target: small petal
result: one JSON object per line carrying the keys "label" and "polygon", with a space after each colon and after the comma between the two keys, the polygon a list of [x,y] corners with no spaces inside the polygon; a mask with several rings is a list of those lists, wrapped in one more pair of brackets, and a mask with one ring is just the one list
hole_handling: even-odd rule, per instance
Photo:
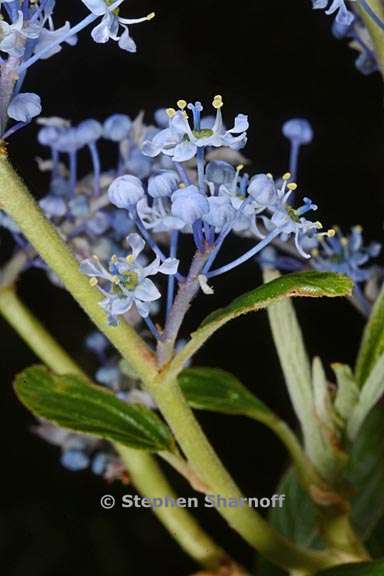
{"label": "small petal", "polygon": [[135,299],[138,299],[145,302],[151,302],[158,299],[162,296],[159,291],[155,285],[149,278],[144,278],[140,284],[134,289],[134,295]]}
{"label": "small petal", "polygon": [[161,264],[158,270],[160,272],[167,275],[173,275],[177,273],[178,268],[179,264],[179,260],[174,258],[168,258]]}
{"label": "small petal", "polygon": [[120,48],[127,51],[131,53],[135,53],[137,50],[136,44],[134,40],[132,38],[129,33],[128,27],[124,27],[124,31],[119,40],[118,44]]}
{"label": "small petal", "polygon": [[107,12],[108,8],[106,3],[105,0],[81,0],[92,13],[98,16],[104,15]]}
{"label": "small petal", "polygon": [[127,242],[131,249],[134,260],[138,259],[137,258],[144,249],[145,247],[145,242],[144,240],[139,234],[135,233],[131,233],[127,238]]}
{"label": "small petal", "polygon": [[208,281],[206,276],[202,274],[201,273],[198,277],[198,279],[202,292],[207,295],[212,295],[215,293],[214,292],[213,288],[208,285]]}

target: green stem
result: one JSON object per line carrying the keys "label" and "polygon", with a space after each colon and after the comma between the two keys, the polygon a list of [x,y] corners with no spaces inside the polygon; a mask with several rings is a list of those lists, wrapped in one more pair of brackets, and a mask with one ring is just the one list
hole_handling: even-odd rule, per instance
{"label": "green stem", "polygon": [[[384,32],[373,20],[369,14],[356,2],[355,5],[370,35],[381,74],[384,76]],[[384,20],[384,4],[382,0],[369,0],[369,4],[372,9],[383,22]]]}
{"label": "green stem", "polygon": [[310,460],[305,453],[297,437],[288,425],[275,414],[259,414],[251,413],[250,417],[266,425],[281,441],[285,446],[290,456],[304,487],[309,491],[313,485],[317,486],[325,490],[328,488]]}
{"label": "green stem", "polygon": [[[58,374],[78,374],[88,379],[87,375],[80,368],[61,347],[21,301],[13,288],[0,289],[0,313],[14,329],[23,340],[48,367]],[[209,568],[216,568],[226,559],[226,555],[203,530],[198,523],[188,511],[182,508],[162,507],[154,511],[161,522],[183,549],[188,554],[198,563]],[[135,450],[116,444],[115,448],[119,452],[137,490],[143,495],[150,498],[170,496],[177,499],[173,490],[153,457],[144,451]]]}
{"label": "green stem", "polygon": [[77,373],[86,376],[70,357],[58,344],[47,331],[43,325],[37,320],[26,306],[21,302],[12,288],[0,288],[0,313],[14,329],[24,341],[43,362],[59,374]]}
{"label": "green stem", "polygon": [[[208,568],[218,568],[225,558],[224,553],[201,528],[195,519],[186,509],[178,507],[165,507],[154,508],[154,513],[182,548],[187,553],[199,563]],[[146,497],[163,499],[168,496],[177,500],[177,496],[163,474],[155,459],[145,452],[131,449],[121,445],[115,445],[128,471],[133,483],[141,494]]]}
{"label": "green stem", "polygon": [[[233,498],[240,499],[242,495],[239,489],[220,461],[188,406],[177,383],[173,380],[164,379],[156,382],[147,383],[147,388],[153,396],[165,418],[173,430],[182,450],[186,455],[195,472],[208,489],[211,494],[217,494],[227,499]],[[256,510],[246,507],[222,507],[218,510],[224,517],[232,528],[242,535],[249,544],[257,549],[259,553],[274,563],[284,568],[306,568],[314,571],[336,563],[336,558],[327,553],[312,551],[300,548],[277,533],[261,516]]]}
{"label": "green stem", "polygon": [[[10,164],[4,153],[0,157],[0,205],[16,222],[28,240],[61,280],[65,286],[99,328],[132,366],[142,379],[145,386],[152,394],[192,467],[213,493],[228,498],[241,498],[241,493],[209,443],[180,390],[176,381],[158,373],[156,364],[153,354],[132,328],[123,323],[116,327],[108,327],[104,313],[99,305],[100,297],[98,291],[90,286],[88,281],[79,271],[77,261],[68,248],[66,244],[43,214],[23,183]],[[297,546],[276,532],[262,517],[257,511],[247,507],[230,508],[221,507],[219,511],[233,528],[251,545],[272,562],[288,569],[292,568],[318,570],[337,563],[337,556],[324,552],[311,551]]]}

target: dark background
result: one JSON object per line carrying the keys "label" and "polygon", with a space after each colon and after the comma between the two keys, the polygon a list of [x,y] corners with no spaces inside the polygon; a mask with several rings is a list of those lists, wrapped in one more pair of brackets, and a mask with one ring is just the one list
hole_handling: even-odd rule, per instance
{"label": "dark background", "polygon": [[[290,116],[307,116],[313,124],[317,138],[302,156],[300,185],[320,206],[319,216],[326,226],[362,223],[369,238],[381,241],[383,202],[383,124],[381,83],[378,74],[365,78],[354,69],[354,53],[330,35],[331,19],[311,9],[309,0],[239,1],[232,3],[204,0],[185,2],[130,0],[123,12],[133,18],[157,10],[155,21],[130,28],[139,48],[134,56],[120,51],[112,42],[106,46],[95,45],[84,30],[77,48],[65,47],[62,53],[33,67],[25,87],[42,95],[45,115],[59,115],[78,121],[91,116],[101,119],[114,112],[136,113],[174,104],[178,98],[199,99],[209,105],[214,94],[222,93],[225,103],[224,113],[229,122],[238,111],[249,115],[251,125],[246,153],[252,161],[254,170],[279,174],[287,169],[287,144],[280,134],[281,123]],[[87,473],[71,473],[59,467],[57,451],[29,433],[33,419],[17,401],[11,389],[13,375],[37,359],[2,321],[0,327],[2,459],[2,485],[0,527],[1,562],[6,576],[67,576],[87,571],[96,576],[120,576],[127,574],[181,576],[193,572],[194,565],[182,554],[149,511],[100,511],[99,496],[110,491],[117,496],[127,490],[116,484],[110,487]],[[220,366],[235,373],[271,407],[294,423],[267,325],[265,313],[235,322],[213,339],[199,357],[201,364]],[[215,446],[248,495],[271,495],[287,458],[278,442],[262,426],[243,420],[210,415],[201,419]],[[346,301],[297,302],[310,353],[320,355],[326,362],[339,361],[352,363],[364,322]],[[33,270],[22,279],[19,292],[70,352],[91,369],[91,358],[83,354],[82,341],[90,326],[70,297],[48,283],[43,275]],[[37,172],[34,157],[45,152],[35,146],[36,128],[30,127],[14,137],[10,146],[12,158],[36,195],[43,194],[47,180]],[[258,270],[249,264],[216,283],[215,306],[224,304],[259,281]],[[253,554],[216,514],[199,512],[221,543],[241,561],[250,565]],[[78,0],[58,1],[62,17],[76,22],[87,10]],[[196,305],[188,321],[192,328],[212,304],[208,298]],[[177,479],[178,490],[185,496],[190,492],[184,483]]]}

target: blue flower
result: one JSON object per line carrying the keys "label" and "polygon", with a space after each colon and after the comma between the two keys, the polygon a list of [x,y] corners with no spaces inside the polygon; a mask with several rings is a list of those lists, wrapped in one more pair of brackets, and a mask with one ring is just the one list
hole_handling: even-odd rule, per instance
{"label": "blue flower", "polygon": [[[151,157],[155,157],[161,153],[171,157],[176,162],[181,162],[189,160],[195,156],[199,148],[227,146],[233,148],[238,149],[244,146],[246,142],[246,132],[249,126],[247,116],[240,114],[236,116],[233,128],[226,130],[223,123],[221,111],[223,104],[221,96],[216,96],[213,101],[213,106],[216,110],[216,118],[212,128],[201,128],[201,117],[202,106],[198,101],[194,104],[187,104],[184,100],[178,101],[179,110],[168,109],[169,127],[156,134],[152,140],[146,140],[143,144],[143,153]],[[191,127],[185,108],[192,110],[193,127]]]}
{"label": "blue flower", "polygon": [[132,233],[127,238],[127,242],[131,249],[131,254],[126,258],[114,256],[110,260],[108,269],[103,266],[99,259],[94,257],[82,261],[80,265],[80,271],[91,277],[91,285],[98,286],[99,290],[104,294],[105,298],[100,304],[107,314],[110,325],[118,325],[118,316],[126,314],[134,304],[138,312],[143,318],[147,318],[150,311],[150,303],[159,299],[161,295],[153,282],[147,277],[162,273],[168,275],[174,275],[177,271],[179,261],[174,258],[168,258],[162,264],[157,256],[147,267],[140,264],[139,257],[145,246],[144,240],[137,233]]}
{"label": "blue flower", "polygon": [[38,39],[41,29],[40,25],[24,21],[23,11],[19,10],[17,20],[11,24],[7,23],[4,19],[0,19],[0,51],[4,52],[15,57],[22,57],[25,50],[25,43],[27,39]]}
{"label": "blue flower", "polygon": [[353,13],[346,8],[345,0],[312,0],[312,4],[314,9],[318,9],[322,10],[326,9],[325,12],[328,16],[336,13],[336,19],[340,24],[345,25],[350,25],[353,21],[355,17]]}
{"label": "blue flower", "polygon": [[89,467],[90,460],[88,455],[84,452],[80,450],[76,449],[71,449],[64,451],[61,457],[61,464],[66,468],[72,471],[77,471],[84,470]]}
{"label": "blue flower", "polygon": [[[118,16],[116,9],[124,0],[118,1],[112,3],[105,0],[81,0],[93,14],[97,16],[102,16],[100,23],[92,30],[91,34],[96,43],[106,43],[111,39],[118,42],[119,48],[132,52],[136,52],[136,45],[129,33],[128,25],[150,20],[156,15],[152,13],[145,17],[136,19],[126,19]],[[119,31],[122,27],[122,32]]]}
{"label": "blue flower", "polygon": [[323,271],[330,271],[342,273],[348,275],[357,283],[366,281],[371,277],[372,271],[372,267],[365,267],[371,259],[377,257],[381,250],[381,245],[375,242],[365,245],[363,242],[362,227],[358,226],[353,227],[349,236],[343,236],[337,227],[334,237],[320,238],[317,247],[312,250],[312,265],[316,268]]}

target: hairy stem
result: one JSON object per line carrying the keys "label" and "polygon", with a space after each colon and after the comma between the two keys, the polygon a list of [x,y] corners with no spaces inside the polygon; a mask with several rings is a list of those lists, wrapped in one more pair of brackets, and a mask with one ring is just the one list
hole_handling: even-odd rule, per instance
{"label": "hairy stem", "polygon": [[158,358],[160,365],[166,364],[171,358],[174,352],[175,343],[181,326],[183,321],[192,301],[198,292],[199,288],[198,277],[202,270],[206,261],[208,254],[202,254],[198,251],[194,257],[187,279],[179,284],[179,288],[172,307],[168,316],[163,335],[163,337],[158,346]]}
{"label": "hairy stem", "polygon": [[[61,347],[18,297],[13,288],[0,289],[0,313],[41,360],[57,374],[77,374],[88,379],[87,375],[80,368]],[[190,513],[184,508],[161,507],[154,511],[161,522],[186,553],[190,555],[197,563],[209,568],[216,568],[227,559],[225,554],[204,531]],[[130,449],[119,444],[115,444],[115,448],[120,454],[135,487],[144,496],[150,498],[169,496],[176,499],[176,495],[153,457],[145,451]]]}
{"label": "hairy stem", "polygon": [[[217,494],[227,499],[231,498],[242,499],[242,494],[226,470],[207,439],[186,402],[177,382],[159,377],[159,381],[147,384],[147,388],[153,396],[165,418],[171,427],[183,451],[187,457],[194,471],[205,485],[211,494]],[[337,559],[331,554],[306,550],[295,545],[280,535],[254,510],[248,507],[240,508],[221,507],[219,511],[224,517],[232,528],[242,535],[247,542],[258,550],[260,554],[284,568],[307,568],[313,570],[318,570],[327,566],[337,563]]]}

